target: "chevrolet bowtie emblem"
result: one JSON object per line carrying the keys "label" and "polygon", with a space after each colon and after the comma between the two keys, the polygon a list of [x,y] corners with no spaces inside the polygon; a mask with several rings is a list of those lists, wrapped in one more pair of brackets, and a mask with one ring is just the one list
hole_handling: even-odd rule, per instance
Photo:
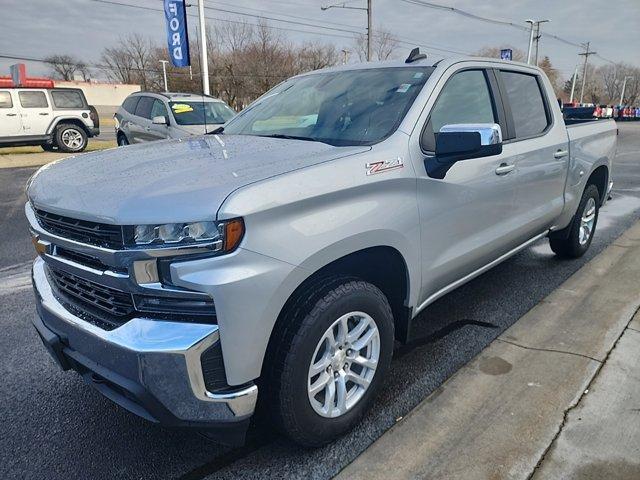
{"label": "chevrolet bowtie emblem", "polygon": [[34,245],[36,251],[39,255],[43,255],[47,253],[49,248],[51,244],[40,239],[38,235],[32,235],[32,242]]}

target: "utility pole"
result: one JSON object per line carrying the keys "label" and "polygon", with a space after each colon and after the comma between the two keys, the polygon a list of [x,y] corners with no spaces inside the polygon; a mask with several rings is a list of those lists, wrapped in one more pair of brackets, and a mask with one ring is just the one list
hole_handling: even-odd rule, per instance
{"label": "utility pole", "polygon": [[162,63],[163,71],[164,82],[164,86],[165,92],[169,92],[168,87],[167,77],[166,66],[168,62],[169,61],[164,60],[160,60],[160,63]]}
{"label": "utility pole", "polygon": [[535,45],[535,64],[537,67],[538,63],[539,41],[541,37],[540,30],[540,24],[543,23],[549,22],[549,20],[542,20],[537,22],[536,28]]}
{"label": "utility pole", "polygon": [[344,5],[347,2],[325,6],[321,6],[321,10],[325,11],[332,8],[338,8],[367,11],[367,51],[366,53],[367,61],[372,61],[373,43],[373,38],[372,15],[372,0],[367,0],[367,7],[353,7]]}
{"label": "utility pole", "polygon": [[627,79],[634,79],[634,77],[632,76],[625,76],[623,83],[623,85],[620,100],[619,105],[623,105],[623,100],[627,82]]}
{"label": "utility pole", "polygon": [[527,57],[527,64],[531,64],[531,60],[533,49],[533,43],[535,38],[536,44],[536,51],[535,58],[537,66],[538,50],[538,42],[540,38],[539,31],[541,22],[542,23],[548,22],[550,20],[537,20],[527,19],[525,22],[530,24],[530,34],[528,50]]}
{"label": "utility pole", "polygon": [[200,54],[201,52],[200,64],[202,75],[202,79],[203,95],[210,95],[209,81],[208,60],[207,50],[206,29],[204,11],[204,0],[198,0],[198,7],[199,23],[200,27],[199,31],[200,35]]}
{"label": "utility pole", "polygon": [[588,57],[591,55],[597,54],[597,52],[590,51],[590,42],[585,43],[585,52],[578,55],[584,56],[584,62],[582,79],[582,83],[580,99],[581,105],[583,102],[584,90],[585,88],[587,71]]}
{"label": "utility pole", "polygon": [[569,103],[573,103],[573,99],[574,95],[576,82],[578,70],[578,65],[576,65],[574,72],[570,97]]}

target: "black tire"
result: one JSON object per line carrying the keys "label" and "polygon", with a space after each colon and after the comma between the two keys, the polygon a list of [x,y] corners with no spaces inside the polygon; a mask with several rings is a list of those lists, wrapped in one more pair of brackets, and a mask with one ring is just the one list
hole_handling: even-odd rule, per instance
{"label": "black tire", "polygon": [[77,125],[64,123],[56,127],[55,142],[61,151],[69,153],[75,153],[83,151],[86,147],[88,143],[88,138],[87,134],[83,128]]}
{"label": "black tire", "polygon": [[57,145],[53,143],[51,144],[42,144],[41,146],[44,151],[49,152],[57,151],[58,149]]}
{"label": "black tire", "polygon": [[[591,244],[597,225],[600,204],[601,202],[599,192],[596,186],[591,184],[586,187],[575,215],[570,225],[561,231],[552,233],[549,238],[552,251],[558,256],[562,258],[578,258],[585,254]],[[587,206],[591,200],[593,200],[595,207],[593,224],[586,241],[580,241],[581,233],[581,222]]]}
{"label": "black tire", "polygon": [[117,136],[117,145],[120,146],[125,146],[129,145],[129,142],[125,134],[121,132],[119,132]]}
{"label": "black tire", "polygon": [[[263,399],[263,412],[267,413],[277,428],[295,442],[303,446],[316,447],[323,445],[343,435],[356,425],[370,406],[384,381],[392,356],[394,337],[394,323],[391,308],[385,295],[374,285],[354,278],[335,277],[318,281],[300,295],[279,323],[272,336],[272,343],[262,379]],[[307,391],[309,367],[319,341],[332,324],[343,315],[355,311],[364,312],[373,319],[378,329],[380,341],[380,352],[378,364],[370,384],[358,402],[341,416],[330,418],[319,415],[312,407]]]}

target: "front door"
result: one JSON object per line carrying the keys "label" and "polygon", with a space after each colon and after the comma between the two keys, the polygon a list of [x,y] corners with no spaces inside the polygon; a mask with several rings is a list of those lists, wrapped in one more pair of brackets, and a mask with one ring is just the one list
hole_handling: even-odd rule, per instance
{"label": "front door", "polygon": [[17,107],[17,103],[12,96],[10,90],[0,90],[0,137],[4,137],[17,136],[21,134],[22,126],[19,111]]}
{"label": "front door", "polygon": [[[500,155],[461,161],[453,165],[443,180],[430,178],[419,162],[417,192],[421,223],[422,263],[422,277],[421,302],[426,302],[444,288],[482,267],[514,247],[514,230],[513,213],[516,196],[515,172],[516,148],[507,144]],[[419,135],[420,149],[411,148],[426,160],[435,151],[435,137],[442,126],[454,124],[504,124],[504,115],[494,94],[497,89],[494,73],[479,68],[461,70],[448,77],[428,115],[424,128]]]}
{"label": "front door", "polygon": [[44,90],[18,90],[17,92],[20,108],[21,119],[24,136],[40,136],[45,135],[52,121],[52,109],[46,94]]}

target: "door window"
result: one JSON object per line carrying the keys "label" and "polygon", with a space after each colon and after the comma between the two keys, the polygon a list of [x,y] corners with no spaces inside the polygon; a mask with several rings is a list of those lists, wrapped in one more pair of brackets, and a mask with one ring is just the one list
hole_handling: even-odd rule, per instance
{"label": "door window", "polygon": [[136,108],[135,115],[144,118],[151,119],[151,112],[153,105],[155,99],[151,97],[142,96],[139,101]]}
{"label": "door window", "polygon": [[8,91],[0,91],[0,108],[13,108],[13,104],[10,92]]}
{"label": "door window", "polygon": [[155,99],[151,110],[151,114],[150,114],[152,119],[157,116],[164,116],[168,121],[168,115],[167,110],[165,106],[162,101]]}
{"label": "door window", "polygon": [[536,76],[522,73],[507,71],[500,71],[514,122],[516,139],[524,138],[538,135],[545,131],[550,122],[549,119],[538,80]]}
{"label": "door window", "polygon": [[22,91],[18,92],[20,103],[23,108],[48,108],[48,102],[45,93],[41,91]]}
{"label": "door window", "polygon": [[133,96],[126,98],[122,106],[128,113],[134,114],[139,100],[141,98],[138,96]]}
{"label": "door window", "polygon": [[452,124],[475,123],[497,123],[494,106],[484,70],[466,70],[453,75],[446,83],[431,111],[429,119],[422,135],[421,144],[424,151],[435,151],[435,138],[441,127]]}

